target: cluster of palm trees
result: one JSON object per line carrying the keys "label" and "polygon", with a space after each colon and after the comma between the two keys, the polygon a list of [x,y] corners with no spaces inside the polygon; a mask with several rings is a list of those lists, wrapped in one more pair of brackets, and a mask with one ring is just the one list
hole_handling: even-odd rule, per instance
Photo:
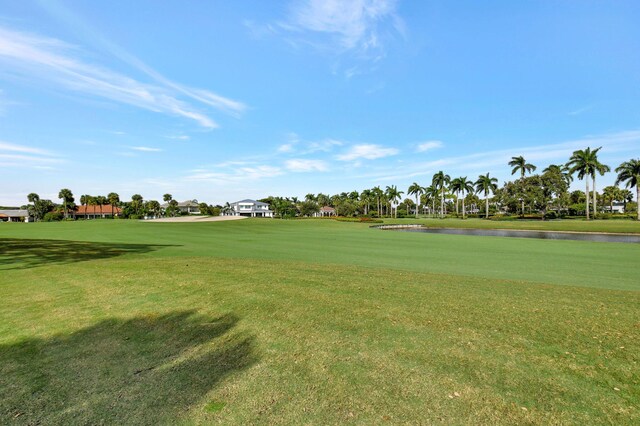
{"label": "cluster of palm trees", "polygon": [[[591,219],[591,212],[597,212],[598,196],[596,186],[596,176],[608,173],[612,169],[598,160],[598,154],[602,147],[593,149],[575,150],[566,164],[552,164],[544,169],[540,179],[534,180],[527,178],[527,174],[531,174],[537,170],[536,166],[530,163],[522,156],[512,157],[508,164],[512,168],[511,175],[519,175],[516,188],[522,192],[517,199],[521,216],[525,211],[525,194],[522,188],[528,185],[539,185],[538,196],[543,200],[537,200],[543,207],[543,213],[560,198],[571,199],[568,189],[575,175],[578,179],[585,180],[584,209],[587,219]],[[472,199],[477,201],[479,195],[484,198],[484,215],[488,218],[490,210],[489,202],[492,197],[497,201],[506,196],[507,181],[503,188],[498,188],[498,180],[489,173],[479,176],[474,182],[466,176],[452,178],[442,170],[433,175],[429,186],[422,186],[415,182],[408,187],[407,196],[413,196],[415,200],[407,199],[402,202],[408,211],[413,209],[417,218],[421,207],[434,215],[438,203],[439,217],[445,217],[448,199],[453,198],[457,214],[461,200],[463,219],[467,214],[467,202]],[[379,186],[361,191],[345,192],[331,196],[323,194],[306,194],[304,202],[322,206],[334,206],[339,214],[349,215],[358,214],[368,215],[373,205],[379,216],[397,216],[403,193],[396,185],[391,185],[383,189]],[[640,198],[640,159],[633,159],[623,163],[615,170],[618,175],[614,186],[605,187],[601,199],[609,201],[611,211],[615,200],[630,200],[630,191],[621,189],[616,186],[624,182],[629,187],[635,187],[637,194],[636,199]],[[302,204],[295,198],[268,197],[265,201],[296,209],[302,215]],[[637,213],[640,221],[640,206]]]}

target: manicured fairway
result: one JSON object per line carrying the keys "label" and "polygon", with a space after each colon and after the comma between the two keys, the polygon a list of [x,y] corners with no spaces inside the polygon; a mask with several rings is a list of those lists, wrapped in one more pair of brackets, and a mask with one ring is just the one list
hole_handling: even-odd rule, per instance
{"label": "manicured fairway", "polygon": [[[247,220],[238,222],[157,224],[123,221],[1,225],[0,238],[0,423],[249,423],[513,423],[632,424],[640,421],[640,283],[635,265],[640,257],[639,245],[400,233],[370,229],[363,224],[316,221]],[[632,222],[626,232],[640,232],[639,225]]]}

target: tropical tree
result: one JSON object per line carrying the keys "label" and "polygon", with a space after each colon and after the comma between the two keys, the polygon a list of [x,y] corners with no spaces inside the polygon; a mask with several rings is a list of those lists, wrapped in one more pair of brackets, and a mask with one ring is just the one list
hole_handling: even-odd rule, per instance
{"label": "tropical tree", "polygon": [[375,187],[371,189],[372,194],[376,197],[377,205],[378,217],[382,217],[382,198],[384,195],[384,191],[378,186]]}
{"label": "tropical tree", "polygon": [[567,168],[572,175],[577,172],[578,179],[584,179],[586,188],[585,193],[586,197],[585,208],[587,221],[590,219],[590,215],[589,206],[590,202],[589,197],[589,176],[595,176],[596,168],[597,156],[594,156],[594,152],[588,146],[586,149],[574,151],[567,164]]}
{"label": "tropical tree", "polygon": [[40,219],[40,208],[39,210],[40,199],[39,195],[35,193],[30,193],[27,197],[28,201],[33,204],[33,206],[30,210],[36,221]]}
{"label": "tropical tree", "polygon": [[447,185],[451,182],[450,176],[446,174],[442,171],[440,171],[433,175],[432,182],[432,186],[439,192],[441,199],[441,207],[440,205],[441,213],[440,212],[441,218],[444,218],[444,199],[445,189]]}
{"label": "tropical tree", "polygon": [[68,218],[68,206],[69,204],[74,202],[74,198],[72,193],[70,189],[64,188],[59,191],[58,198],[62,200],[62,201],[64,212],[65,219]]}
{"label": "tropical tree", "polygon": [[143,198],[140,194],[133,194],[131,198],[134,211],[137,216],[139,216],[140,208],[142,204]]}
{"label": "tropical tree", "polygon": [[640,159],[631,159],[631,160],[624,162],[614,170],[617,174],[616,185],[623,182],[626,182],[626,188],[636,188],[637,213],[637,220],[640,220]]}
{"label": "tropical tree", "polygon": [[613,186],[608,186],[603,189],[602,195],[604,202],[608,202],[610,208],[609,212],[613,214],[613,202],[618,200],[620,197],[620,188]]}
{"label": "tropical tree", "polygon": [[462,190],[462,178],[458,177],[460,178],[455,178],[451,180],[449,187],[449,188],[451,192],[454,196],[455,197],[455,201],[456,215],[460,214],[459,213],[459,195]]}
{"label": "tropical tree", "polygon": [[[152,200],[147,202],[147,209],[155,218],[160,212],[160,204],[157,200]],[[113,207],[113,203],[112,205],[112,209]]]}
{"label": "tropical tree", "polygon": [[416,206],[415,213],[417,219],[418,217],[419,208],[420,202],[420,198],[423,193],[424,195],[424,188],[417,183],[415,182],[409,186],[407,193],[407,195],[414,195],[416,200],[415,202]]}
{"label": "tropical tree", "polygon": [[439,196],[439,192],[437,188],[433,185],[431,185],[424,188],[425,202],[426,203],[431,202],[431,214],[433,215],[435,211],[435,201]]}
{"label": "tropical tree", "polygon": [[474,189],[472,181],[468,180],[466,176],[464,177],[458,177],[458,190],[462,195],[462,215],[464,220],[466,214],[465,201],[465,197],[467,193],[471,193]]}
{"label": "tropical tree", "polygon": [[114,207],[118,205],[120,203],[120,199],[118,194],[114,192],[110,192],[107,196],[108,201],[111,206],[111,209],[112,217],[114,217]]}
{"label": "tropical tree", "polygon": [[[84,194],[80,196],[80,202],[81,206],[86,206],[90,204],[90,202],[93,198],[93,197],[87,194]],[[86,209],[84,218],[87,219],[88,215],[86,213]]]}
{"label": "tropical tree", "polygon": [[[525,158],[522,155],[517,157],[512,157],[512,160],[507,164],[513,168],[511,174],[513,175],[519,171],[521,175],[521,179],[524,179],[526,173],[531,173],[538,168],[534,165],[526,162]],[[521,208],[522,216],[524,216],[524,198],[523,196]]]}
{"label": "tropical tree", "polygon": [[[397,201],[401,199],[401,195],[405,193],[404,192],[398,190],[397,186],[393,185],[386,187],[385,194],[388,200],[392,215],[393,213],[392,203],[397,205]],[[396,205],[395,212],[395,216],[397,219],[397,207]]]}
{"label": "tropical tree", "polygon": [[597,157],[597,152],[603,147],[600,147],[592,151],[593,169],[591,174],[593,185],[592,189],[593,197],[593,214],[595,219],[597,212],[596,173],[600,174],[602,176],[607,172],[611,170],[609,166],[604,164],[600,163]]}
{"label": "tropical tree", "polygon": [[371,190],[369,189],[364,189],[360,194],[360,200],[364,208],[364,214],[366,215],[369,213],[370,207],[371,202],[373,198],[373,194]]}
{"label": "tropical tree", "polygon": [[490,192],[495,193],[498,187],[497,184],[498,181],[497,178],[491,177],[488,172],[486,175],[479,175],[478,179],[475,183],[476,192],[478,193],[482,192],[485,197],[485,218],[488,218],[489,214],[489,200],[488,196]]}

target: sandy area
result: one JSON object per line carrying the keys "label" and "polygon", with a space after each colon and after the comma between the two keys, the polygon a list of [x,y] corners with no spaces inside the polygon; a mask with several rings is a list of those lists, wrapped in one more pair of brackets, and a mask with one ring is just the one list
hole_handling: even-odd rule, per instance
{"label": "sandy area", "polygon": [[180,216],[176,217],[164,218],[146,220],[143,222],[203,222],[224,221],[245,219],[248,217],[240,216],[202,216],[193,215],[189,216]]}

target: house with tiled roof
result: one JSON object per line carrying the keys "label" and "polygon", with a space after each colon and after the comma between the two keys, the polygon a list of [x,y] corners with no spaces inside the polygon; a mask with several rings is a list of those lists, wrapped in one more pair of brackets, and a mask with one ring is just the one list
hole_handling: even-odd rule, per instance
{"label": "house with tiled roof", "polygon": [[77,219],[92,219],[112,217],[119,217],[122,213],[122,209],[116,206],[112,207],[109,203],[104,205],[83,205],[77,206],[75,211],[73,213]]}

